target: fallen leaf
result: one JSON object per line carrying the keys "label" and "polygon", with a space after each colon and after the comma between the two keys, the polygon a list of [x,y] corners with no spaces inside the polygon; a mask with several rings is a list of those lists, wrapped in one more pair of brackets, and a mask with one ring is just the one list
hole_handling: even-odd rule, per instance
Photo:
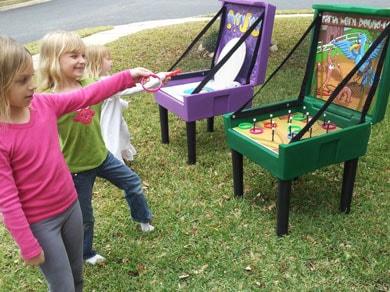
{"label": "fallen leaf", "polygon": [[134,271],[130,270],[129,272],[128,270],[128,275],[134,277],[138,277],[139,276],[139,272],[138,271]]}
{"label": "fallen leaf", "polygon": [[268,211],[270,211],[276,207],[276,205],[277,204],[273,203],[272,204],[267,207],[266,207]]}
{"label": "fallen leaf", "polygon": [[316,270],[315,263],[311,261],[310,261],[306,263],[306,265],[310,271],[315,271]]}
{"label": "fallen leaf", "polygon": [[179,278],[180,280],[185,279],[189,277],[190,277],[190,275],[185,273],[179,276]]}
{"label": "fallen leaf", "polygon": [[141,273],[145,271],[145,265],[141,263],[137,264],[137,270],[140,274]]}
{"label": "fallen leaf", "polygon": [[203,265],[199,270],[194,271],[194,274],[198,274],[202,273],[207,269],[208,265],[209,264],[207,264]]}

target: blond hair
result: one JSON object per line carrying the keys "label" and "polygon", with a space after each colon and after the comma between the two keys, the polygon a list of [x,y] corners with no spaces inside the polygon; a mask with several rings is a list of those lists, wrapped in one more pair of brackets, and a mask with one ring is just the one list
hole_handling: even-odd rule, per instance
{"label": "blond hair", "polygon": [[91,78],[99,78],[101,75],[104,58],[111,59],[111,54],[108,48],[104,46],[100,45],[92,45],[87,47],[86,52],[87,63],[86,70],[86,74]]}
{"label": "blond hair", "polygon": [[6,36],[0,36],[0,120],[9,120],[10,116],[10,106],[8,94],[11,87],[13,81],[17,73],[25,70],[28,66],[32,66],[32,60],[31,55],[28,50],[18,43],[13,39]]}
{"label": "blond hair", "polygon": [[59,61],[61,56],[66,53],[70,53],[74,52],[81,53],[85,53],[85,45],[79,35],[73,32],[61,31],[57,31],[46,34],[43,38],[40,45],[40,53],[38,75],[38,84],[39,90],[45,90],[50,89],[61,83],[64,78]]}

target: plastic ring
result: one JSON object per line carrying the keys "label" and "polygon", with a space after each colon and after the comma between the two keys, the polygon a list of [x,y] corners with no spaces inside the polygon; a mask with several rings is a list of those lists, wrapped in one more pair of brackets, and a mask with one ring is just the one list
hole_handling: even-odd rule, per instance
{"label": "plastic ring", "polygon": [[[151,75],[142,77],[141,81],[140,82],[142,86],[145,91],[153,93],[158,91],[161,88],[162,84],[161,78],[156,74],[149,74]],[[159,85],[155,88],[150,89],[150,88],[145,87],[145,84],[149,81],[149,77],[153,77],[158,79],[159,81]]]}
{"label": "plastic ring", "polygon": [[292,118],[293,120],[298,121],[302,121],[306,119],[306,115],[305,115],[301,113],[298,113],[292,116]]}
{"label": "plastic ring", "polygon": [[326,130],[326,129],[331,130],[337,129],[335,128],[337,127],[336,124],[331,122],[332,123],[327,124],[329,123],[322,124],[322,128]]}
{"label": "plastic ring", "polygon": [[264,127],[270,129],[273,127],[276,128],[277,127],[277,123],[273,122],[272,121],[272,125],[271,122],[264,122]]}
{"label": "plastic ring", "polygon": [[296,125],[291,125],[291,131],[293,132],[300,131],[302,128],[300,126]]}
{"label": "plastic ring", "polygon": [[251,134],[256,134],[254,135],[262,134],[264,132],[262,128],[256,127],[255,128],[251,128],[250,131]]}
{"label": "plastic ring", "polygon": [[242,122],[244,123],[241,123],[237,126],[241,129],[249,129],[253,127],[253,124],[247,122]]}
{"label": "plastic ring", "polygon": [[291,133],[290,135],[290,131],[287,136],[288,136],[289,139],[291,139],[293,135],[298,133],[301,129],[301,127],[296,125],[291,125]]}

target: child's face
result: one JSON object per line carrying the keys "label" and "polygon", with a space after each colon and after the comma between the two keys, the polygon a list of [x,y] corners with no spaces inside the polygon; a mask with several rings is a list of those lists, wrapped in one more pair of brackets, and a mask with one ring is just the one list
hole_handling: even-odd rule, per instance
{"label": "child's face", "polygon": [[36,86],[33,77],[34,72],[33,68],[32,63],[24,70],[17,73],[14,78],[8,92],[8,96],[10,105],[14,108],[24,108],[30,105]]}
{"label": "child's face", "polygon": [[103,60],[102,66],[101,75],[104,76],[109,74],[112,68],[112,63],[113,63],[111,58],[109,57],[104,57]]}
{"label": "child's face", "polygon": [[61,55],[59,61],[61,69],[61,71],[66,79],[76,80],[80,80],[84,73],[86,62],[85,56],[84,53],[78,52],[69,52]]}

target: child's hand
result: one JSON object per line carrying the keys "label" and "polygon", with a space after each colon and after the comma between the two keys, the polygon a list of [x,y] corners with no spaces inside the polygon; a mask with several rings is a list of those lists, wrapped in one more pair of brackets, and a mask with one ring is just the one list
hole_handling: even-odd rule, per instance
{"label": "child's hand", "polygon": [[168,83],[171,79],[171,76],[168,74],[171,72],[161,72],[157,74],[161,79],[164,85]]}
{"label": "child's hand", "polygon": [[25,260],[26,265],[34,266],[38,266],[44,263],[45,261],[44,253],[42,250],[41,253],[39,255],[27,260]]}
{"label": "child's hand", "polygon": [[171,79],[172,77],[177,75],[183,72],[179,69],[176,69],[176,70],[168,72],[162,72],[158,73],[158,75],[161,79],[163,83],[164,84],[168,83]]}
{"label": "child's hand", "polygon": [[152,74],[154,73],[149,70],[141,67],[137,67],[137,68],[130,69],[130,73],[135,83],[140,83],[141,79],[144,77],[148,77]]}

